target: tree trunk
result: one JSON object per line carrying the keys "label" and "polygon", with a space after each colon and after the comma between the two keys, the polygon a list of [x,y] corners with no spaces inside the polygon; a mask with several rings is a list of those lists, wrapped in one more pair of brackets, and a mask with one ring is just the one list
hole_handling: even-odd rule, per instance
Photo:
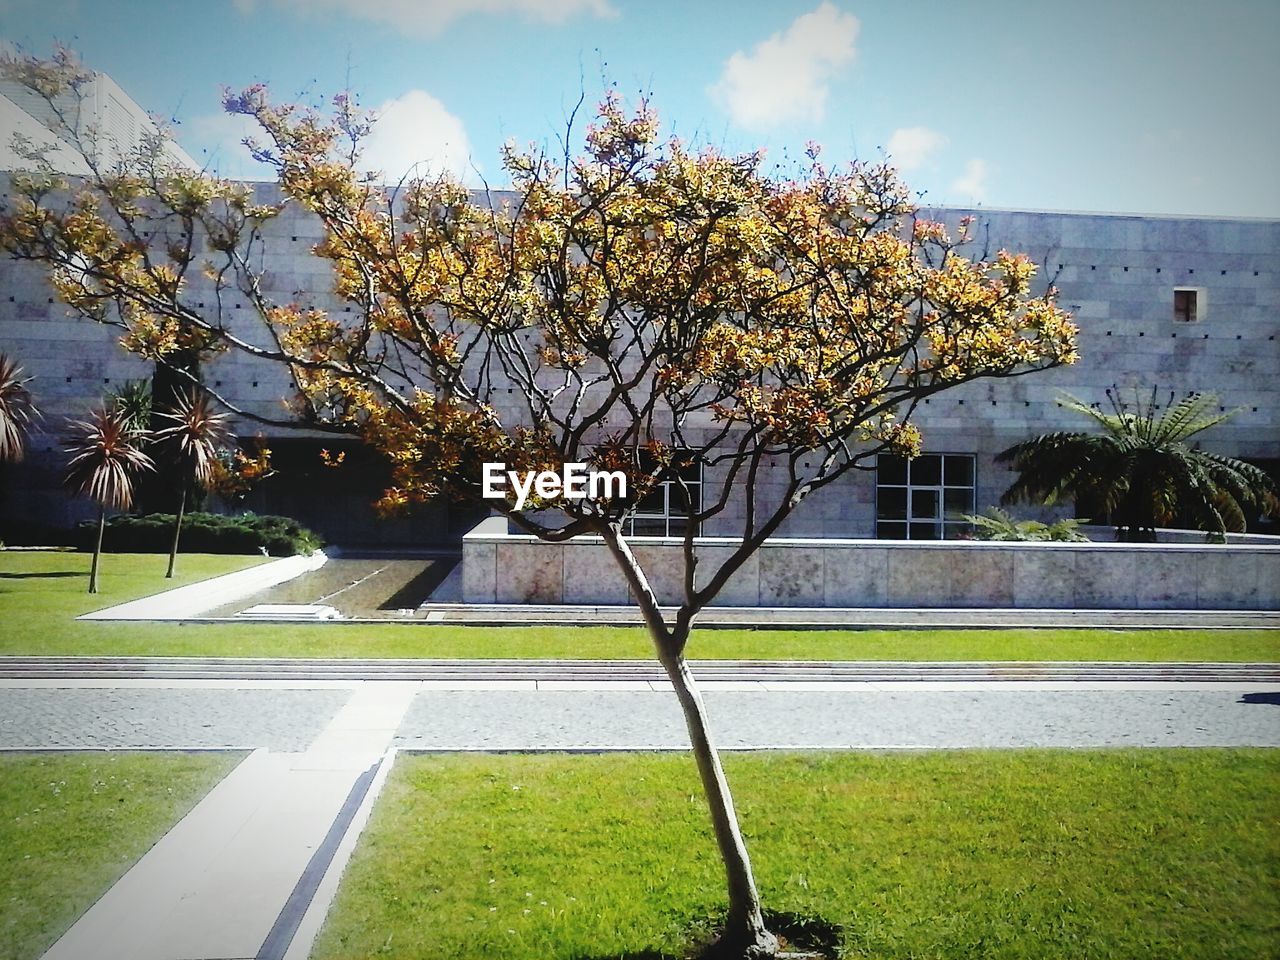
{"label": "tree trunk", "polygon": [[167,571],[166,578],[173,578],[175,570],[176,561],[187,496],[186,488],[184,487],[181,493],[180,500],[176,517],[175,527]]}
{"label": "tree trunk", "polygon": [[604,538],[635,594],[662,666],[670,679],[682,709],[694,756],[708,804],[718,848],[725,868],[728,888],[729,908],[725,929],[712,954],[719,960],[766,960],[777,956],[778,942],[765,925],[748,853],[740,830],[731,794],[710,730],[703,701],[682,652],[683,644],[677,644],[663,619],[656,596],[625,541],[615,531],[606,530]]}
{"label": "tree trunk", "polygon": [[92,558],[88,593],[94,594],[98,592],[98,581],[99,567],[105,527],[105,507],[100,507],[99,521],[94,552]]}
{"label": "tree trunk", "polygon": [[683,656],[669,658],[660,649],[659,654],[681,706],[691,742],[691,746],[708,804],[718,847],[725,868],[729,895],[729,910],[723,935],[716,947],[715,956],[746,960],[763,960],[777,955],[778,941],[766,928],[749,857],[740,829],[730,790],[709,728],[704,704],[693,676]]}

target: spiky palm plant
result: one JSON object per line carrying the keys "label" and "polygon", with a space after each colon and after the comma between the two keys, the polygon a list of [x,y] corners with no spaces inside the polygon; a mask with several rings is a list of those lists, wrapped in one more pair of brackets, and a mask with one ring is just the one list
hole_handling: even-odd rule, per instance
{"label": "spiky palm plant", "polygon": [[152,392],[150,382],[145,379],[127,381],[120,387],[108,395],[109,404],[124,415],[131,426],[136,432],[143,433],[150,429],[152,413]]}
{"label": "spiky palm plant", "polygon": [[24,455],[27,436],[39,414],[27,385],[31,379],[23,376],[23,369],[7,356],[0,353],[0,462],[20,462]]}
{"label": "spiky palm plant", "polygon": [[71,456],[65,483],[73,492],[89,496],[99,505],[98,527],[90,574],[89,593],[98,593],[98,576],[107,509],[126,510],[132,505],[135,474],[155,468],[152,460],[138,447],[144,435],[135,430],[125,414],[115,409],[108,408],[92,411],[87,421],[73,421],[68,425],[66,449]]}
{"label": "spiky palm plant", "polygon": [[1265,471],[1249,463],[1203,451],[1186,441],[1235,415],[1239,410],[1220,411],[1216,394],[1192,393],[1178,400],[1172,396],[1164,411],[1160,411],[1155,389],[1146,401],[1135,394],[1132,411],[1112,390],[1106,391],[1112,411],[1098,410],[1072,396],[1063,398],[1063,406],[1090,418],[1102,427],[1102,433],[1052,432],[1013,446],[996,456],[998,461],[1011,463],[1020,476],[1001,498],[1002,503],[1028,501],[1052,504],[1073,500],[1091,516],[1109,516],[1125,540],[1155,540],[1155,528],[1185,522],[1198,529],[1217,534],[1245,529],[1245,509],[1274,505],[1275,484]]}
{"label": "spiky palm plant", "polygon": [[207,490],[216,475],[220,450],[234,439],[228,425],[228,415],[214,412],[207,394],[194,392],[189,395],[178,395],[173,411],[158,414],[173,424],[157,432],[156,439],[170,448],[177,464],[181,486],[180,497],[166,578],[174,577],[178,547],[189,489]]}

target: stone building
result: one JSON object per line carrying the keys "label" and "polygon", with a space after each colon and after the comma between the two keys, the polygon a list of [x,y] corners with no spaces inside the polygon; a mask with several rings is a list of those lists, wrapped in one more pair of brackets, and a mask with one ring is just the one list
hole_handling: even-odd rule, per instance
{"label": "stone building", "polygon": [[[876,475],[857,473],[815,494],[781,529],[784,536],[936,539],[962,532],[960,516],[996,504],[1013,476],[993,459],[998,451],[1038,433],[1089,427],[1057,402],[1065,391],[1091,403],[1106,404],[1105,389],[1115,386],[1127,397],[1158,387],[1162,405],[1171,392],[1212,391],[1241,413],[1204,437],[1207,449],[1275,466],[1280,451],[1280,221],[952,208],[926,212],[952,224],[971,213],[979,248],[1021,250],[1041,265],[1038,284],[1054,283],[1081,328],[1079,364],[1021,378],[977,382],[952,389],[921,404],[914,419],[924,434],[924,455],[910,463],[886,459]],[[46,417],[26,465],[6,468],[0,517],[65,525],[89,512],[87,504],[70,501],[57,489],[61,460],[56,432],[65,418],[80,416],[108,391],[154,373],[150,365],[119,348],[114,330],[67,317],[38,268],[5,260],[0,263],[0,350],[23,364]],[[316,451],[327,442],[267,429],[264,441],[277,452],[277,465],[293,472],[289,483],[265,484],[248,506],[297,516],[338,541],[425,544],[455,541],[475,517],[439,508],[402,521],[377,521],[368,505],[377,494],[382,469],[373,461],[346,472],[322,469]],[[318,221],[294,207],[266,225],[265,294],[280,302],[307,300],[322,308],[345,309],[332,295],[330,266],[310,251],[322,235]],[[267,416],[280,416],[287,385],[281,370],[228,355],[206,366],[203,377],[239,406]],[[659,535],[681,530],[680,512],[665,491],[641,506],[632,532]],[[221,305],[230,321],[248,305],[234,300]],[[708,535],[729,531],[731,510]],[[256,185],[263,200],[275,197],[275,185]],[[265,429],[246,422],[239,433],[249,437]],[[0,110],[14,106],[0,89]]]}

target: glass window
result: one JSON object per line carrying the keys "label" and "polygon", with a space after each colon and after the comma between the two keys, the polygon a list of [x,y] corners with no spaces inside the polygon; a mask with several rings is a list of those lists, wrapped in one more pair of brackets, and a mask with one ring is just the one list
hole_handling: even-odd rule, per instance
{"label": "glass window", "polygon": [[684,535],[688,528],[690,514],[702,509],[702,463],[695,462],[690,464],[679,464],[668,470],[664,479],[638,502],[624,526],[625,532],[631,536],[677,537]]}
{"label": "glass window", "polygon": [[1174,321],[1179,322],[1190,323],[1199,320],[1199,290],[1194,288],[1174,289]]}
{"label": "glass window", "polygon": [[880,484],[892,484],[905,486],[907,482],[907,466],[908,462],[905,457],[898,456],[880,455],[877,462],[878,479]]}
{"label": "glass window", "polygon": [[938,516],[939,488],[917,488],[910,489],[910,518],[934,518]]}
{"label": "glass window", "polygon": [[943,458],[945,466],[944,481],[947,486],[964,487],[972,487],[974,474],[974,458],[969,455],[948,455]]}
{"label": "glass window", "polygon": [[910,460],[900,456],[883,454],[877,457],[877,537],[885,539],[953,539],[963,536],[971,530],[970,524],[963,520],[963,515],[974,513],[975,459],[972,455],[948,454],[925,454]]}
{"label": "glass window", "polygon": [[940,486],[942,481],[942,471],[943,457],[936,455],[922,455],[911,460],[908,465],[908,482],[912,487],[925,485],[934,486]]}
{"label": "glass window", "polygon": [[905,485],[901,487],[882,487],[879,492],[877,500],[877,518],[884,520],[907,520],[907,492]]}

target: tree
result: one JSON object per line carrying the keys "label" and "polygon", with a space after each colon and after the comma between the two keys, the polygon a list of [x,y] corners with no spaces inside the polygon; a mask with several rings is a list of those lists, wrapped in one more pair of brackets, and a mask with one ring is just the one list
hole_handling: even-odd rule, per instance
{"label": "tree", "polygon": [[233,440],[227,415],[215,412],[207,395],[198,391],[186,396],[179,396],[175,409],[158,415],[173,423],[155,434],[155,439],[171,447],[173,459],[177,462],[181,488],[166,578],[173,578],[182,524],[189,492],[193,489],[198,492],[207,491],[217,476],[220,450]]}
{"label": "tree", "polygon": [[90,496],[99,506],[99,516],[89,583],[89,593],[97,593],[99,568],[107,510],[127,511],[132,504],[134,478],[139,472],[153,468],[152,460],[137,446],[142,435],[134,429],[124,413],[111,407],[92,411],[88,421],[72,421],[68,426],[66,450],[71,455],[65,483],[75,493]]}
{"label": "tree", "polygon": [[[809,168],[791,178],[766,174],[761,154],[730,156],[659,138],[656,118],[645,102],[627,113],[612,94],[603,101],[580,158],[509,149],[503,155],[511,193],[474,192],[447,178],[407,179],[388,189],[353,169],[368,125],[347,96],[334,98],[332,115],[272,103],[259,85],[225,99],[226,109],[255,118],[264,135],[249,148],[278,173],[280,199],[263,203],[247,187],[164,166],[158,149],[141,150],[122,170],[98,170],[78,185],[39,176],[16,177],[0,225],[0,243],[17,257],[48,264],[61,299],[84,315],[119,327],[129,348],[160,361],[179,350],[224,348],[291,372],[299,417],[310,427],[353,432],[392,461],[394,483],[379,503],[388,510],[443,495],[480,503],[484,463],[535,472],[577,462],[625,473],[628,495],[579,499],[536,494],[519,510],[514,499],[485,500],[520,529],[547,541],[598,535],[624,573],[680,704],[726,871],[729,910],[719,946],[725,957],[771,957],[777,944],[765,925],[749,859],[702,699],[684,656],[695,617],[804,499],[885,451],[913,454],[922,442],[909,414],[926,397],[977,378],[1011,376],[1075,360],[1075,327],[1048,294],[1033,297],[1030,260],[1002,250],[990,263],[963,256],[968,221],[954,241],[941,224],[919,219],[891,168],[858,164],[831,172],[811,149]],[[326,233],[313,252],[332,263],[341,310],[269,300],[262,279],[267,225],[289,204],[311,211]],[[686,502],[689,516],[682,539],[683,595],[674,612],[664,612],[628,541],[626,521],[635,504],[665,482]],[[79,68],[65,61],[7,69],[31,86],[75,92]],[[695,535],[713,522],[737,544],[713,563]],[[258,330],[220,311],[232,292],[252,310]],[[694,463],[704,471],[699,495],[681,477]]]}
{"label": "tree", "polygon": [[1120,399],[1118,391],[1105,391],[1112,411],[1102,411],[1072,396],[1063,397],[1062,406],[1096,421],[1103,433],[1056,432],[1039,436],[1004,450],[996,460],[1011,463],[1020,475],[1002,497],[1002,503],[1029,501],[1051,505],[1071,500],[1089,516],[1111,518],[1123,540],[1154,541],[1156,528],[1185,523],[1215,535],[1246,529],[1245,508],[1262,508],[1273,502],[1276,486],[1266,472],[1251,464],[1187,445],[1189,439],[1233,417],[1239,410],[1220,411],[1217,395],[1193,392],[1177,400],[1172,394],[1161,412],[1155,387],[1146,401],[1135,391],[1132,407]]}
{"label": "tree", "polygon": [[0,353],[0,462],[20,462],[24,456],[27,436],[39,413],[27,384],[31,378],[24,377],[22,368],[6,355]]}

